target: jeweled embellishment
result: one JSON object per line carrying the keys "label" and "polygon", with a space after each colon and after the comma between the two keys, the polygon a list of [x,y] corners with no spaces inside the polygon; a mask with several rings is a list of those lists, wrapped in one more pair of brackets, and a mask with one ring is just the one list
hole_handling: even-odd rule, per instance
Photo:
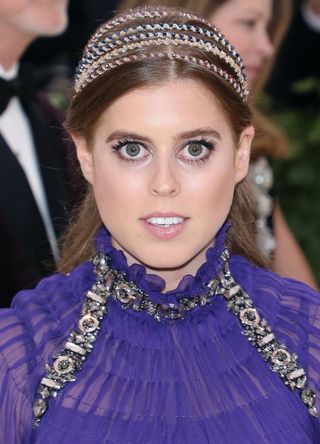
{"label": "jeweled embellishment", "polygon": [[88,355],[92,350],[99,331],[102,320],[107,311],[107,305],[111,290],[114,277],[112,270],[107,265],[106,258],[102,255],[97,255],[93,260],[97,277],[95,283],[92,287],[86,294],[82,311],[82,316],[77,324],[77,328],[71,332],[62,351],[55,355],[52,365],[46,364],[46,375],[41,379],[38,394],[41,396],[35,401],[33,409],[34,417],[33,428],[36,429],[39,424],[42,417],[48,408],[48,402],[50,398],[55,398],[64,387],[67,382],[72,382],[76,380],[76,375],[81,369],[84,362]]}
{"label": "jeweled embellishment", "polygon": [[55,398],[64,387],[66,383],[75,381],[77,375],[91,351],[99,333],[101,323],[107,311],[110,296],[121,304],[122,308],[146,313],[158,321],[165,319],[182,319],[191,310],[209,305],[217,295],[221,295],[226,299],[228,308],[237,316],[243,328],[243,333],[262,355],[273,371],[279,374],[285,384],[292,390],[296,389],[300,390],[300,397],[312,416],[318,417],[315,401],[316,396],[314,391],[307,387],[307,377],[303,368],[299,368],[297,364],[297,355],[289,352],[285,346],[278,342],[267,321],[261,317],[257,309],[253,307],[253,302],[246,292],[235,282],[230,272],[228,264],[229,253],[226,249],[221,256],[223,263],[223,270],[219,273],[219,277],[210,281],[202,295],[189,298],[181,298],[178,304],[156,304],[151,301],[148,295],[141,291],[134,282],[127,281],[125,274],[111,268],[109,259],[101,253],[96,256],[92,260],[95,267],[96,281],[92,287],[86,294],[80,318],[77,324],[77,328],[71,332],[63,349],[55,357],[52,365],[46,365],[46,375],[41,379],[38,391],[39,397],[35,402],[33,407],[34,417],[33,428],[36,429],[48,408],[48,402],[50,398]]}
{"label": "jeweled embellishment", "polygon": [[219,275],[220,283],[216,290],[216,294],[222,294],[227,302],[228,309],[232,311],[238,318],[243,328],[243,333],[262,355],[264,359],[269,365],[272,371],[279,374],[283,381],[291,390],[298,389],[300,392],[300,396],[312,416],[319,417],[315,403],[316,396],[314,391],[306,387],[307,381],[307,377],[303,368],[299,368],[297,361],[298,357],[295,353],[290,353],[286,346],[280,343],[272,331],[266,319],[262,319],[257,310],[253,306],[253,302],[249,296],[234,280],[231,274],[228,264],[229,253],[226,249],[222,256],[225,265]]}

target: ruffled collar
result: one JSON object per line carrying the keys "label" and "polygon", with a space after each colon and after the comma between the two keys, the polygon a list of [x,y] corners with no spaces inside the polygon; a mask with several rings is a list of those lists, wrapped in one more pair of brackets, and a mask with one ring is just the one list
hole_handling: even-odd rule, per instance
{"label": "ruffled collar", "polygon": [[165,285],[164,279],[155,274],[148,274],[144,266],[136,263],[130,266],[128,265],[126,257],[122,250],[118,250],[113,247],[110,234],[104,226],[98,230],[95,243],[97,252],[105,254],[111,259],[112,267],[125,273],[128,280],[134,281],[139,288],[148,294],[154,303],[176,303],[179,298],[184,297],[190,297],[202,294],[204,292],[205,284],[215,277],[221,269],[222,264],[221,257],[224,246],[226,235],[230,225],[225,223],[218,232],[215,239],[215,245],[207,249],[206,256],[206,260],[199,268],[195,276],[189,275],[184,276],[174,290],[163,292]]}

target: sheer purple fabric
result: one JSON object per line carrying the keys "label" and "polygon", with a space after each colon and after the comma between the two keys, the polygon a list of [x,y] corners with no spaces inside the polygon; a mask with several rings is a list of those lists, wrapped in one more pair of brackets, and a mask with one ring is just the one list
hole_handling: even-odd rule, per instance
{"label": "sheer purple fabric", "polygon": [[[32,406],[45,364],[61,348],[69,333],[79,318],[84,295],[95,280],[91,262],[78,266],[69,276],[57,274],[42,281],[35,290],[22,292],[16,296],[12,308],[0,312],[0,444],[172,444],[207,444],[255,444],[259,443],[296,444],[320,443],[319,420],[311,417],[298,394],[285,387],[280,377],[271,371],[261,356],[242,334],[239,322],[235,316],[227,310],[226,302],[218,296],[211,306],[195,309],[183,320],[164,320],[159,323],[146,314],[123,310],[115,301],[111,301],[94,349],[85,363],[75,382],[67,384],[57,399],[49,401],[49,408],[36,432],[32,432]],[[261,314],[268,320],[279,340],[285,343],[290,351],[298,353],[300,365],[308,372],[309,384],[320,399],[320,323],[319,294],[301,283],[281,278],[273,273],[254,266],[241,256],[232,256],[230,264],[234,277],[250,295]],[[159,276],[147,275],[142,265],[127,266],[123,253],[113,249],[107,232],[101,229],[97,238],[97,249],[109,254],[115,267],[124,271],[155,301],[173,301],[182,295],[186,297],[204,292],[202,284],[215,276],[221,265],[219,258],[225,235],[225,227],[216,239],[216,246],[207,251],[207,262],[201,266],[195,277],[185,276],[175,291],[161,293],[163,282]]]}

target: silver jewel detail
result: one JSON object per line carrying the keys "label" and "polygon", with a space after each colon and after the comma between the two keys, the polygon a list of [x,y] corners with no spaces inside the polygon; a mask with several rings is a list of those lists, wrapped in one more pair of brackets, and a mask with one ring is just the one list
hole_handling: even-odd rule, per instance
{"label": "silver jewel detail", "polygon": [[260,321],[260,317],[256,309],[252,308],[245,308],[240,311],[239,316],[242,323],[242,324],[247,325],[258,326]]}
{"label": "silver jewel detail", "polygon": [[256,224],[257,240],[260,247],[268,259],[272,258],[275,248],[275,238],[269,225],[268,220],[273,211],[273,200],[270,193],[273,185],[273,172],[266,157],[262,155],[251,162],[249,172],[249,177],[255,202]]}
{"label": "silver jewel detail", "polygon": [[33,408],[34,414],[37,417],[42,417],[44,413],[45,413],[47,409],[47,405],[46,402],[42,399],[38,399],[34,404]]}
{"label": "silver jewel detail", "polygon": [[205,294],[188,298],[181,298],[178,304],[156,304],[151,301],[148,296],[138,288],[134,282],[127,281],[125,274],[111,268],[108,258],[102,254],[96,255],[92,260],[97,278],[91,289],[86,294],[82,311],[82,316],[77,324],[77,329],[72,330],[62,351],[55,355],[52,365],[46,364],[45,368],[47,373],[41,379],[38,391],[39,396],[33,407],[34,416],[33,429],[37,428],[43,415],[47,411],[49,399],[57,396],[58,392],[64,388],[65,384],[76,380],[76,375],[81,369],[93,346],[99,332],[101,323],[106,313],[110,296],[121,304],[123,308],[130,308],[135,311],[143,311],[158,321],[165,319],[183,319],[188,311],[211,304],[214,297],[221,295],[226,299],[228,308],[238,317],[243,329],[243,333],[262,355],[264,359],[269,365],[272,371],[277,372],[286,385],[292,390],[296,389],[300,390],[300,397],[312,416],[319,417],[315,404],[315,392],[306,386],[307,378],[304,369],[298,367],[296,354],[290,353],[284,345],[278,342],[268,323],[253,306],[253,302],[246,292],[233,279],[228,264],[229,254],[228,250],[224,250],[221,256],[223,268],[217,279],[212,280],[207,284]]}
{"label": "silver jewel detail", "polygon": [[[290,353],[286,347],[278,341],[266,319],[263,319],[258,312],[253,306],[253,302],[249,296],[234,280],[231,274],[228,264],[229,253],[226,251],[222,258],[224,261],[223,271],[219,273],[220,285],[216,290],[216,295],[220,294],[226,299],[228,308],[238,317],[243,327],[243,333],[251,343],[263,357],[273,372],[278,373],[286,386],[293,390],[298,389],[303,402],[307,407],[312,416],[318,417],[318,413],[315,404],[315,392],[306,386],[307,382],[307,377],[303,368],[298,367],[297,361],[298,357],[295,353]],[[238,287],[238,291],[233,290]]]}
{"label": "silver jewel detail", "polygon": [[61,355],[63,356],[60,356],[54,361],[53,366],[54,370],[56,371],[58,375],[69,373],[74,370],[74,362],[70,357],[66,355]]}
{"label": "silver jewel detail", "polygon": [[99,324],[99,320],[94,317],[94,316],[90,314],[86,314],[79,320],[78,325],[78,327],[81,332],[85,333],[89,333],[94,331],[98,328]]}
{"label": "silver jewel detail", "polygon": [[65,346],[65,348],[78,354],[82,356],[86,355],[86,349],[78,345],[73,343],[73,342],[68,341]]}
{"label": "silver jewel detail", "polygon": [[104,316],[107,312],[108,298],[112,289],[114,277],[113,272],[107,264],[105,256],[100,254],[93,258],[94,270],[97,277],[95,282],[91,289],[87,292],[83,306],[81,319],[77,322],[75,330],[72,330],[63,349],[55,356],[52,365],[46,364],[45,369],[47,374],[41,378],[38,393],[40,396],[34,403],[33,410],[34,416],[33,429],[37,428],[42,417],[48,408],[48,402],[50,398],[56,398],[58,392],[64,388],[65,384],[76,380],[76,375],[81,369],[87,357],[92,350],[99,331],[101,322]]}
{"label": "silver jewel detail", "polygon": [[287,366],[291,361],[291,356],[289,352],[283,348],[278,348],[272,353],[271,357],[271,361],[275,364],[282,367]]}

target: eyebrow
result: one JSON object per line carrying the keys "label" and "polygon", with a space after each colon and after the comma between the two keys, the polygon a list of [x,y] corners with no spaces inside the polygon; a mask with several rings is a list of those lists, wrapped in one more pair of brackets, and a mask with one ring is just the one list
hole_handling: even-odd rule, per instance
{"label": "eyebrow", "polygon": [[[221,136],[219,132],[208,127],[203,128],[199,128],[192,130],[180,133],[175,136],[175,140],[179,142],[186,139],[190,139],[201,136],[214,137],[221,140]],[[128,132],[123,130],[116,130],[110,134],[106,139],[106,143],[112,142],[114,140],[123,138],[134,139],[144,142],[148,143],[152,143],[151,139],[147,137],[132,132]]]}

